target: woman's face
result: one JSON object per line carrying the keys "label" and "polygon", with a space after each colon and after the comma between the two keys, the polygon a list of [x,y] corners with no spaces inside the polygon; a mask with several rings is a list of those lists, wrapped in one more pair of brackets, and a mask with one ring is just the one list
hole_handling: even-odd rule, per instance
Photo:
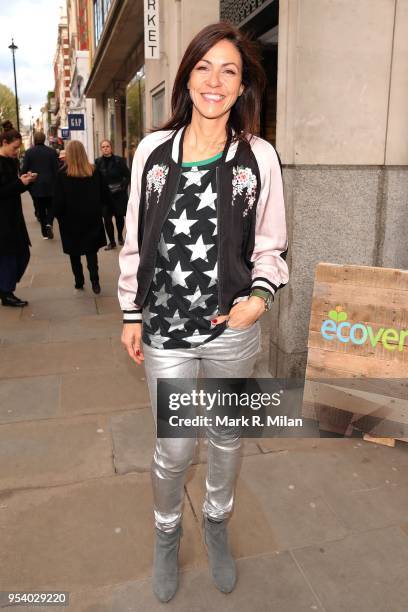
{"label": "woman's face", "polygon": [[3,141],[2,148],[4,154],[8,157],[17,158],[19,153],[21,144],[21,140],[20,139],[16,139],[10,143]]}
{"label": "woman's face", "polygon": [[110,143],[107,141],[103,141],[101,144],[101,148],[102,154],[106,156],[110,156],[112,153],[112,149]]}
{"label": "woman's face", "polygon": [[216,119],[229,112],[244,88],[242,84],[242,61],[240,53],[233,43],[227,40],[222,40],[213,46],[193,68],[188,83],[188,87],[194,108],[201,116],[212,119]]}

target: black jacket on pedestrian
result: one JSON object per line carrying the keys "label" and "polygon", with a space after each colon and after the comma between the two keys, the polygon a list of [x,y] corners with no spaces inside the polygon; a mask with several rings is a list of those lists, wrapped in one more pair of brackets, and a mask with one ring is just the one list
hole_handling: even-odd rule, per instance
{"label": "black jacket on pedestrian", "polygon": [[13,255],[20,254],[27,250],[31,245],[24,218],[22,209],[21,194],[29,188],[18,178],[18,160],[0,155],[0,255]]}
{"label": "black jacket on pedestrian", "polygon": [[30,192],[33,197],[52,197],[59,166],[58,161],[58,156],[55,150],[43,144],[37,144],[30,148],[26,151],[23,164],[22,173],[25,173],[29,171],[39,173],[35,182],[30,185]]}
{"label": "black jacket on pedestrian", "polygon": [[102,216],[103,206],[109,205],[110,199],[109,190],[102,176],[96,168],[91,177],[75,177],[67,176],[65,167],[58,172],[53,203],[53,213],[58,220],[64,253],[71,255],[83,255],[87,253],[96,253],[98,249],[107,244]]}
{"label": "black jacket on pedestrian", "polygon": [[113,154],[110,156],[101,156],[95,160],[95,164],[104,177],[110,189],[112,201],[109,211],[112,215],[119,216],[125,216],[127,207],[128,197],[128,188],[130,181],[131,175],[126,163],[122,157]]}

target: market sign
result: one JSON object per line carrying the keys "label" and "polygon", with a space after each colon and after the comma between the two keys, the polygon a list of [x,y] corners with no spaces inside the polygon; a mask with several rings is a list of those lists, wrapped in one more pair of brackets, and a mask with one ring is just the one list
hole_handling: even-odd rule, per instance
{"label": "market sign", "polygon": [[68,129],[71,131],[84,131],[85,127],[84,114],[68,114]]}
{"label": "market sign", "polygon": [[159,21],[159,0],[144,0],[144,29],[145,51],[145,59],[160,59],[159,34],[160,36]]}

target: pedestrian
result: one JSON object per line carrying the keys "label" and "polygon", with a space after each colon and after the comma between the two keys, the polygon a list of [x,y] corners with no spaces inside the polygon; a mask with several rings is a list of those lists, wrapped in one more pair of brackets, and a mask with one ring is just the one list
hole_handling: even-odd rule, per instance
{"label": "pedestrian", "polygon": [[[124,320],[122,342],[135,363],[140,365],[144,360],[153,413],[157,429],[157,378],[196,378],[200,372],[203,378],[250,378],[261,345],[259,317],[271,307],[275,292],[289,281],[286,261],[287,237],[281,173],[277,155],[271,144],[253,135],[257,128],[265,77],[255,46],[240,30],[227,23],[221,22],[205,27],[189,44],[177,72],[172,93],[172,116],[162,128],[146,136],[138,146],[132,166],[131,190],[126,219],[127,237],[119,258],[121,271],[118,292]],[[175,438],[157,437],[151,471],[154,503],[155,541],[153,573],[153,590],[160,601],[169,601],[177,590],[177,558],[180,541],[185,477],[193,458],[196,440],[186,437]],[[228,545],[227,522],[233,507],[235,482],[240,452],[240,436],[234,430],[221,433],[208,426],[208,469],[202,522],[211,575],[217,587],[224,593],[232,591],[236,582],[236,566]]]}
{"label": "pedestrian", "polygon": [[59,167],[60,168],[62,168],[65,164],[65,149],[62,149],[59,153],[58,159]]}
{"label": "pedestrian", "polygon": [[65,165],[58,173],[56,184],[53,209],[59,225],[63,251],[70,256],[71,265],[75,280],[75,288],[82,290],[85,282],[81,260],[81,256],[85,254],[93,292],[99,294],[101,290],[99,279],[97,251],[106,244],[106,240],[103,223],[102,211],[110,199],[109,191],[103,177],[95,167],[89,162],[83,144],[79,141],[73,140],[68,143],[66,150]]}
{"label": "pedestrian", "polygon": [[21,134],[13,128],[11,122],[6,121],[0,130],[0,297],[3,306],[16,307],[24,307],[29,303],[14,295],[16,285],[21,279],[29,262],[31,245],[22,210],[21,193],[25,192],[36,179],[36,175],[32,173],[19,174],[19,166],[18,157],[22,140]]}
{"label": "pedestrian", "polygon": [[104,250],[111,250],[116,248],[116,244],[112,217],[115,216],[117,235],[118,233],[118,244],[122,246],[124,243],[123,238],[124,220],[126,212],[128,197],[128,188],[130,181],[130,172],[125,161],[122,157],[113,154],[111,141],[107,140],[103,140],[100,146],[102,155],[94,161],[96,166],[104,176],[109,188],[111,195],[111,204],[104,209],[104,220],[106,232],[108,236],[109,242]]}
{"label": "pedestrian", "polygon": [[30,192],[33,199],[36,215],[41,225],[41,232],[44,239],[53,239],[53,230],[52,203],[54,188],[58,170],[58,156],[55,150],[45,144],[45,134],[38,131],[34,133],[34,146],[28,149],[25,154],[22,172],[25,173],[29,171],[37,173],[38,177],[34,184],[30,188]]}

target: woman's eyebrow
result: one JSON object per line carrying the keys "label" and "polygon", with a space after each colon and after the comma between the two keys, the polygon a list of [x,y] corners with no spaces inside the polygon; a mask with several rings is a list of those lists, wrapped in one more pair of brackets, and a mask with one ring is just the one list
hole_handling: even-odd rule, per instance
{"label": "woman's eyebrow", "polygon": [[[237,69],[239,68],[237,64],[234,62],[226,62],[221,64],[222,66],[231,65],[231,64],[235,66]],[[204,59],[200,60],[200,61],[208,63],[208,64],[212,64],[212,62],[208,60]]]}

